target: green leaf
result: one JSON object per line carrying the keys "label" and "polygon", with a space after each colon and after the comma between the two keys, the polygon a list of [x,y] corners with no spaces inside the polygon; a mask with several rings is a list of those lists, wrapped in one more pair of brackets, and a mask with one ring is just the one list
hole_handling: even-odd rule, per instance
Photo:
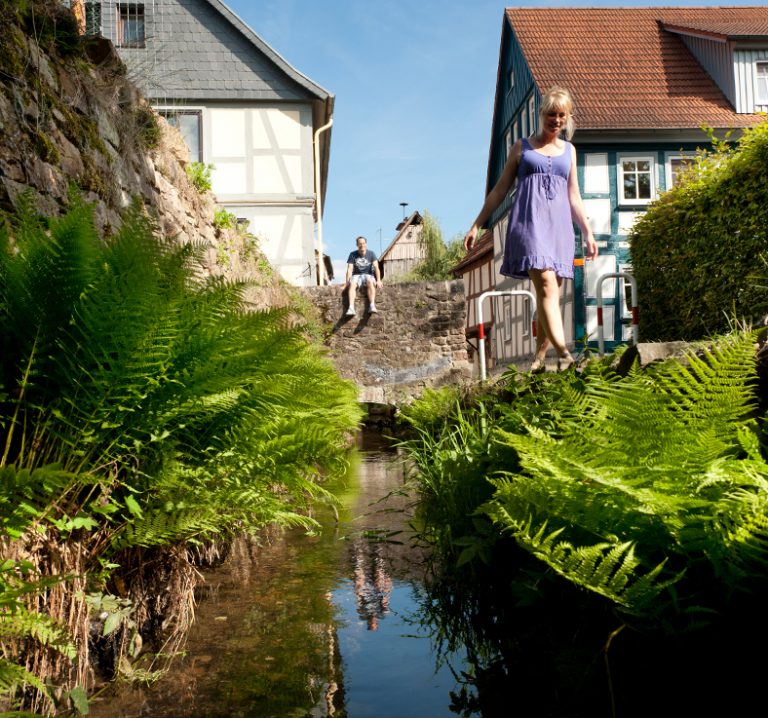
{"label": "green leaf", "polygon": [[141,518],[143,517],[143,512],[140,506],[136,500],[133,495],[129,494],[125,498],[125,502],[126,506],[130,512],[134,517]]}

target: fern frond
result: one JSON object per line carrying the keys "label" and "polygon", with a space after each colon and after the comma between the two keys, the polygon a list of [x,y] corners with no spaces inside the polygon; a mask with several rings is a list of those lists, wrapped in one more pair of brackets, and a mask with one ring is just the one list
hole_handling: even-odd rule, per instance
{"label": "fern frond", "polygon": [[[45,695],[49,695],[48,687],[34,675],[21,666],[3,658],[0,658],[0,695],[11,696],[16,692],[17,688],[27,685],[32,686]],[[12,715],[25,716],[30,715],[39,716],[39,714],[33,714],[22,712],[9,714]]]}
{"label": "fern frond", "polygon": [[0,612],[0,639],[15,638],[31,638],[44,645],[56,650],[69,658],[74,658],[76,651],[74,644],[70,641],[65,630],[49,617],[42,614],[30,612],[21,605],[17,605],[13,611],[5,612]]}
{"label": "fern frond", "polygon": [[660,594],[681,578],[682,574],[663,580],[658,579],[665,567],[666,560],[649,569],[638,559],[633,542],[604,542],[576,547],[568,541],[559,540],[565,528],[547,532],[547,521],[536,526],[532,517],[522,522],[515,520],[497,504],[488,506],[489,513],[520,545],[549,566],[556,572],[576,585],[601,595],[632,611],[645,612],[656,603]]}

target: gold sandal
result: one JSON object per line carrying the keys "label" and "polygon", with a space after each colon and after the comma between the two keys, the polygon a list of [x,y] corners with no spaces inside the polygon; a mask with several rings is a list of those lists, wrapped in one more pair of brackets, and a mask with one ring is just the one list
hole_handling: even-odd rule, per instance
{"label": "gold sandal", "polygon": [[566,354],[558,358],[557,364],[557,368],[558,372],[566,371],[575,365],[575,360],[571,354],[568,351]]}
{"label": "gold sandal", "polygon": [[535,374],[543,373],[546,371],[545,358],[541,357],[535,357],[530,367],[530,373]]}

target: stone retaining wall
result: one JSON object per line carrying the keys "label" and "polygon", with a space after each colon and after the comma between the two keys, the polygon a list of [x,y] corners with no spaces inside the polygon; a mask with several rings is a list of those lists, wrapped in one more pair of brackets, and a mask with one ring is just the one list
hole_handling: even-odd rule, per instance
{"label": "stone retaining wall", "polygon": [[469,378],[471,369],[466,350],[465,327],[466,308],[463,281],[449,281],[387,285],[376,293],[377,314],[366,314],[367,302],[359,292],[356,301],[356,317],[346,317],[347,296],[340,285],[311,288],[304,290],[320,310],[322,320],[328,328],[330,353],[341,374],[359,384],[361,401],[391,404],[405,403],[417,396],[427,387],[435,387]]}

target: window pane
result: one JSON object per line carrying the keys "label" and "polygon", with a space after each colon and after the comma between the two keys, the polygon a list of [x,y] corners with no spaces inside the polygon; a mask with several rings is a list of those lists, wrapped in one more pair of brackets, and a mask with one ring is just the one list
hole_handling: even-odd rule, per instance
{"label": "window pane", "polygon": [[85,6],[86,27],[85,32],[86,35],[99,35],[101,31],[101,4],[93,2],[88,2]]}
{"label": "window pane", "polygon": [[757,102],[760,104],[768,104],[768,63],[757,63]]}
{"label": "window pane", "polygon": [[190,152],[190,160],[199,162],[202,161],[202,157],[200,145],[200,129],[201,117],[199,112],[163,112],[163,114],[171,125],[178,128]]}
{"label": "window pane", "polygon": [[638,197],[644,199],[651,199],[651,183],[650,174],[639,174],[639,192]]}
{"label": "window pane", "polygon": [[636,186],[637,188],[636,177],[634,174],[625,174],[623,179],[624,195],[624,199],[636,199],[637,195]]}
{"label": "window pane", "polygon": [[145,25],[144,6],[139,4],[126,4],[119,6],[118,44],[122,47],[127,47],[140,48],[145,47]]}
{"label": "window pane", "polygon": [[638,170],[642,172],[649,172],[650,170],[650,162],[646,161],[640,161],[636,164],[638,164]]}
{"label": "window pane", "polygon": [[636,169],[635,162],[631,161],[626,161],[626,160],[622,162],[622,167],[624,172],[634,172]]}

